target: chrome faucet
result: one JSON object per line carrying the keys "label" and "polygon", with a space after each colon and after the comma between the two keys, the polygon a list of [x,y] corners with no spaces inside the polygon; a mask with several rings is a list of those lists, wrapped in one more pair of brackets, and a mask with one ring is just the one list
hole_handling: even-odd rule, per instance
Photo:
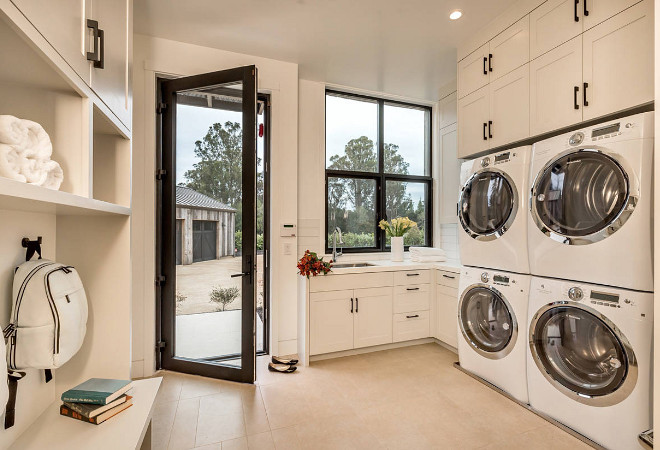
{"label": "chrome faucet", "polygon": [[[333,262],[336,262],[338,257],[343,255],[343,253],[341,250],[338,254],[337,249],[337,242],[338,244],[343,245],[344,244],[342,236],[342,232],[340,228],[338,227],[337,226],[333,232],[333,259],[332,257]],[[337,240],[337,234],[339,237],[339,241],[338,243]]]}

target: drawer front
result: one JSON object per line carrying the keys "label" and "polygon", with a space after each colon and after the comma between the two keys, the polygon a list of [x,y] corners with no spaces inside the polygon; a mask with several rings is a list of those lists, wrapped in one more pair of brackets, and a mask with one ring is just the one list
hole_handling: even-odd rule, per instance
{"label": "drawer front", "polygon": [[448,287],[457,289],[459,284],[459,280],[460,274],[446,271],[438,270],[437,273],[436,281],[438,285],[446,286]]}
{"label": "drawer front", "polygon": [[417,311],[429,310],[430,304],[430,285],[426,284],[420,285],[398,286],[394,288],[394,313],[403,313]]}
{"label": "drawer front", "polygon": [[421,284],[430,283],[430,270],[411,270],[407,271],[394,272],[394,286],[410,285],[414,285]]}
{"label": "drawer front", "polygon": [[409,313],[395,314],[393,317],[393,342],[399,342],[429,337],[430,330],[429,325],[429,311],[418,311]]}
{"label": "drawer front", "polygon": [[374,288],[386,286],[392,286],[392,272],[378,272],[376,273],[365,273],[343,274],[320,275],[309,280],[310,292],[331,291],[349,289],[370,288]]}

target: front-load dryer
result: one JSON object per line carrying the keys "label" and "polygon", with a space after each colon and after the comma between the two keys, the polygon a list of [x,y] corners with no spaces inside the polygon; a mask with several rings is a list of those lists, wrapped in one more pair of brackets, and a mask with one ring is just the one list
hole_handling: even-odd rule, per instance
{"label": "front-load dryer", "polygon": [[652,392],[651,388],[653,321],[653,294],[562,280],[533,277],[529,297],[529,345],[527,359],[527,369],[529,397],[531,407],[555,419],[608,449],[630,449],[639,448],[636,435],[652,427]]}
{"label": "front-load dryer", "polygon": [[458,322],[459,333],[458,340],[459,361],[462,368],[476,375],[501,389],[521,402],[528,403],[526,372],[526,342],[528,294],[531,276],[476,268],[464,267],[461,272],[459,287]]}
{"label": "front-load dryer", "polygon": [[533,148],[531,167],[531,193],[529,203],[528,240],[530,268],[533,275],[575,280],[645,291],[653,291],[652,233],[653,113],[642,113],[555,137],[536,143]]}
{"label": "front-load dryer", "polygon": [[520,273],[529,273],[527,242],[527,216],[526,212],[531,146],[512,149],[464,162],[461,167],[461,187],[458,204],[460,260],[463,265],[501,270]]}

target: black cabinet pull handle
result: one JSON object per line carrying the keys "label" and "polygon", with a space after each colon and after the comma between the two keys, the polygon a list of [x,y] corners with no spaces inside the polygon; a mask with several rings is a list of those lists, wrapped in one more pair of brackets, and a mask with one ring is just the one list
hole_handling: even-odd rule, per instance
{"label": "black cabinet pull handle", "polygon": [[415,276],[419,276],[419,273],[410,273],[406,274],[408,277]]}
{"label": "black cabinet pull handle", "polygon": [[357,298],[355,298],[356,305],[355,308],[355,312],[358,313],[359,303],[359,299]]}
{"label": "black cabinet pull handle", "polygon": [[589,13],[587,4],[587,0],[583,0],[583,12],[584,16],[589,16]]}
{"label": "black cabinet pull handle", "polygon": [[409,319],[412,318],[417,318],[420,316],[417,314],[413,315],[408,315],[405,317]]}
{"label": "black cabinet pull handle", "polygon": [[491,129],[493,122],[489,120],[488,123],[488,137],[492,139],[493,137]]}
{"label": "black cabinet pull handle", "polygon": [[492,70],[492,61],[493,55],[491,54],[489,54],[489,59],[488,64],[489,72],[492,72],[493,68]]}
{"label": "black cabinet pull handle", "polygon": [[583,105],[586,106],[584,107],[589,106],[589,104],[587,100],[587,89],[589,85],[585,82],[584,84],[583,82]]}
{"label": "black cabinet pull handle", "polygon": [[579,86],[574,86],[574,109],[579,109],[579,107],[577,97],[579,90]]}
{"label": "black cabinet pull handle", "polygon": [[575,0],[574,9],[574,18],[575,22],[579,22],[578,10],[579,0]]}
{"label": "black cabinet pull handle", "polygon": [[87,21],[87,27],[93,30],[93,42],[94,40],[93,52],[87,52],[86,59],[93,62],[93,66],[96,68],[103,69],[104,67],[104,31],[98,28],[98,21],[89,19]]}
{"label": "black cabinet pull handle", "polygon": [[443,273],[443,277],[451,279],[455,279],[455,276],[451,276],[444,274]]}
{"label": "black cabinet pull handle", "polygon": [[485,56],[483,59],[483,74],[486,75],[488,74],[486,67],[487,58]]}
{"label": "black cabinet pull handle", "polygon": [[411,291],[415,291],[421,289],[418,287],[414,287],[416,288],[408,288],[405,290]]}
{"label": "black cabinet pull handle", "polygon": [[351,308],[350,312],[353,313],[354,309],[354,300],[355,299],[351,298]]}
{"label": "black cabinet pull handle", "polygon": [[486,134],[487,123],[483,123],[483,139],[485,140],[489,139],[488,138]]}

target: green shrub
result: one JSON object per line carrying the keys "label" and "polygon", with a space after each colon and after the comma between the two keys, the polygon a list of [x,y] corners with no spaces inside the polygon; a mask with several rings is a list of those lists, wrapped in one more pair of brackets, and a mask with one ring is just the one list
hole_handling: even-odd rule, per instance
{"label": "green shrub", "polygon": [[234,246],[238,251],[242,250],[242,231],[235,231],[235,241]]}
{"label": "green shrub", "polygon": [[225,311],[227,305],[231,303],[239,296],[240,292],[239,288],[235,287],[222,288],[218,287],[214,287],[210,293],[210,301],[219,305],[220,311]]}

